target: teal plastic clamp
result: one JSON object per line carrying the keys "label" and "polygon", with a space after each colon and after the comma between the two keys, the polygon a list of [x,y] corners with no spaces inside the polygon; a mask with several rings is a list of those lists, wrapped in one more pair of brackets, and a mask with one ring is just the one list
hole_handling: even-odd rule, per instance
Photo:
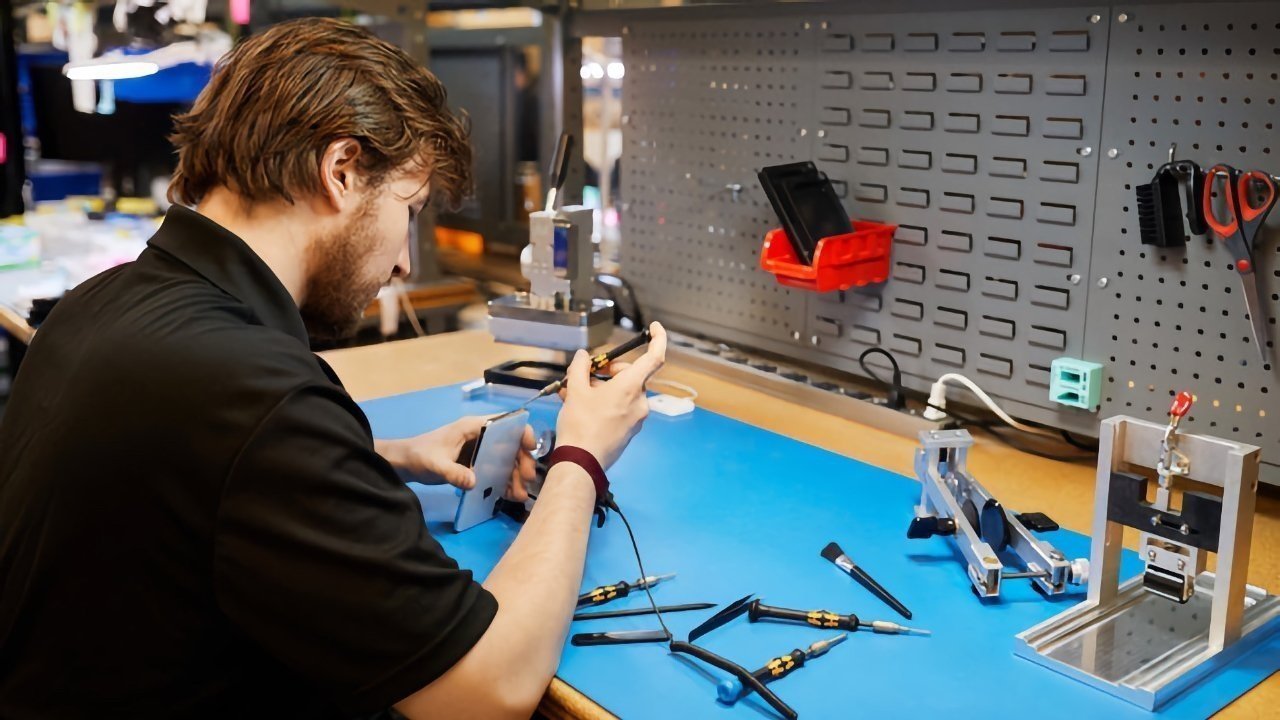
{"label": "teal plastic clamp", "polygon": [[1093,411],[1099,409],[1101,394],[1103,364],[1073,358],[1063,357],[1051,361],[1050,399],[1056,403]]}

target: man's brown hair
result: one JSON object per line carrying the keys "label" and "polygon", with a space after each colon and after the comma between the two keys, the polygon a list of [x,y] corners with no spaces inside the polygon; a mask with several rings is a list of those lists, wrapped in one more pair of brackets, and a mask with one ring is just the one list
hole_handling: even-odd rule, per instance
{"label": "man's brown hair", "polygon": [[252,203],[273,200],[293,201],[321,192],[319,163],[329,143],[341,138],[353,138],[362,145],[358,165],[376,187],[392,172],[406,167],[428,171],[433,193],[457,207],[471,187],[471,155],[465,118],[449,112],[444,85],[402,50],[349,23],[333,19],[309,18],[278,24],[240,43],[219,62],[209,84],[200,94],[190,111],[175,118],[174,144],[179,159],[168,193],[174,203],[196,204],[213,188],[224,185]]}

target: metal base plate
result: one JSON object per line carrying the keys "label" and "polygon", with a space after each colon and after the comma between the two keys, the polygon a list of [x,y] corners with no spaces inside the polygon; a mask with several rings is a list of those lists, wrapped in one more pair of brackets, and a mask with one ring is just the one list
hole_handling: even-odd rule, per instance
{"label": "metal base plate", "polygon": [[1204,677],[1220,669],[1280,631],[1280,598],[1252,585],[1247,588],[1241,638],[1221,651],[1209,646],[1208,638],[1215,574],[1206,572],[1197,577],[1194,596],[1183,605],[1145,591],[1138,577],[1121,586],[1114,601],[1098,605],[1085,602],[1018,635],[1014,653],[1146,709],[1153,711]]}
{"label": "metal base plate", "polygon": [[596,348],[608,342],[613,326],[613,301],[596,298],[590,310],[562,310],[533,307],[520,294],[495,299],[489,303],[489,331],[498,342],[566,351]]}

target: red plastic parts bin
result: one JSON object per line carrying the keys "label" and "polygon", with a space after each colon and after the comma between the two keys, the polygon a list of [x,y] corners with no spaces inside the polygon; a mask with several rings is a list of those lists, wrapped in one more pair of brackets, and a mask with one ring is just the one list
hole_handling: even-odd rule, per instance
{"label": "red plastic parts bin", "polygon": [[892,239],[897,226],[871,222],[853,221],[854,232],[825,238],[817,243],[812,266],[801,262],[784,230],[780,228],[771,230],[766,236],[761,255],[761,268],[777,277],[779,283],[791,287],[819,292],[839,291],[885,281],[889,274]]}

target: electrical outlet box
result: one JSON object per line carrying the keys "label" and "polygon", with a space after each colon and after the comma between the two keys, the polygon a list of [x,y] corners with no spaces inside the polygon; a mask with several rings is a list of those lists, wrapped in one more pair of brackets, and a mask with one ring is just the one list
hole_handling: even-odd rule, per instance
{"label": "electrical outlet box", "polygon": [[1059,404],[1095,411],[1100,407],[1103,364],[1078,359],[1064,357],[1053,360],[1051,364],[1050,399]]}

